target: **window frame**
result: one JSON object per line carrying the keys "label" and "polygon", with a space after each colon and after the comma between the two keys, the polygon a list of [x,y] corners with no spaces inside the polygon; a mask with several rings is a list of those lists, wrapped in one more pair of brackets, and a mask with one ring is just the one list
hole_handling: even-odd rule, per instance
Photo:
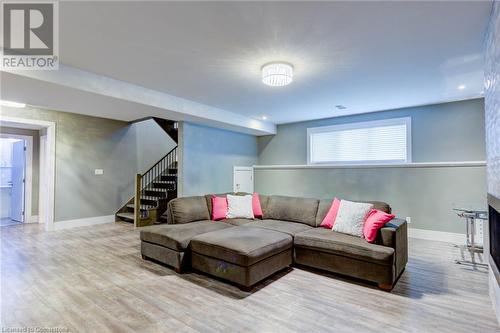
{"label": "window frame", "polygon": [[[400,117],[398,118],[392,118],[379,120],[359,122],[341,124],[326,126],[307,128],[307,165],[313,165],[376,165],[385,164],[389,165],[394,164],[407,164],[412,163],[412,144],[411,117]],[[315,162],[312,161],[312,154],[313,150],[311,137],[313,134],[345,130],[368,128],[390,126],[392,125],[406,125],[406,159],[402,160],[375,160],[353,161],[337,161]]]}

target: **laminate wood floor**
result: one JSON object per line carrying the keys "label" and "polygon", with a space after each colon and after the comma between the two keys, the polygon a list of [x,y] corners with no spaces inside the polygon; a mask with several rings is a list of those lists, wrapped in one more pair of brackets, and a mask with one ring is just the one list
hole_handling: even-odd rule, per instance
{"label": "laminate wood floor", "polygon": [[3,328],[23,327],[56,328],[73,332],[441,332],[500,332],[488,295],[487,274],[454,264],[453,259],[459,251],[447,243],[410,239],[410,263],[394,290],[388,293],[369,285],[332,275],[294,268],[281,273],[257,287],[252,293],[245,293],[235,287],[203,275],[192,273],[179,275],[169,268],[140,259],[138,232],[129,224],[117,223],[45,233],[39,225],[20,225],[1,228],[1,324]]}

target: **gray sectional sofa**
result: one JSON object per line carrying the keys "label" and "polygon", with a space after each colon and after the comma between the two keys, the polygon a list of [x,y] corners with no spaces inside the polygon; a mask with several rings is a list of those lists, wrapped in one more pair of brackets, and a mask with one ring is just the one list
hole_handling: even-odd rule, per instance
{"label": "gray sectional sofa", "polygon": [[[335,232],[319,226],[329,209],[332,200],[324,200],[279,196],[260,196],[261,206],[264,214],[263,219],[227,219],[216,222],[210,220],[212,195],[178,198],[169,202],[167,212],[167,224],[145,227],[140,230],[142,259],[152,259],[171,266],[179,273],[191,268],[236,284],[243,290],[249,290],[258,282],[293,264],[332,272],[377,283],[381,289],[391,290],[404,269],[408,259],[406,221],[395,218],[385,225],[379,232],[376,243],[372,244],[361,238]],[[391,209],[388,204],[381,202],[372,202],[375,208],[390,213]]]}

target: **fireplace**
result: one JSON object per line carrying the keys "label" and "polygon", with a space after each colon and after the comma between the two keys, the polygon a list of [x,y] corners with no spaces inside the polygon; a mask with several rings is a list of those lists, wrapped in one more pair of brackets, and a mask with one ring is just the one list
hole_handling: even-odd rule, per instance
{"label": "fireplace", "polygon": [[497,268],[500,268],[500,199],[497,198],[491,195],[488,196],[489,214],[489,248],[491,264],[495,264]]}

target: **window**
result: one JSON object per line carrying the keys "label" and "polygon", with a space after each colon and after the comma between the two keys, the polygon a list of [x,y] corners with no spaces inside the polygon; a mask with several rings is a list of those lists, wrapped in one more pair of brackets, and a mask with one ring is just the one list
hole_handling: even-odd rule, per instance
{"label": "window", "polygon": [[411,118],[407,117],[375,121],[355,123],[313,128],[307,129],[308,143],[308,164],[358,164],[407,163],[411,162]]}

